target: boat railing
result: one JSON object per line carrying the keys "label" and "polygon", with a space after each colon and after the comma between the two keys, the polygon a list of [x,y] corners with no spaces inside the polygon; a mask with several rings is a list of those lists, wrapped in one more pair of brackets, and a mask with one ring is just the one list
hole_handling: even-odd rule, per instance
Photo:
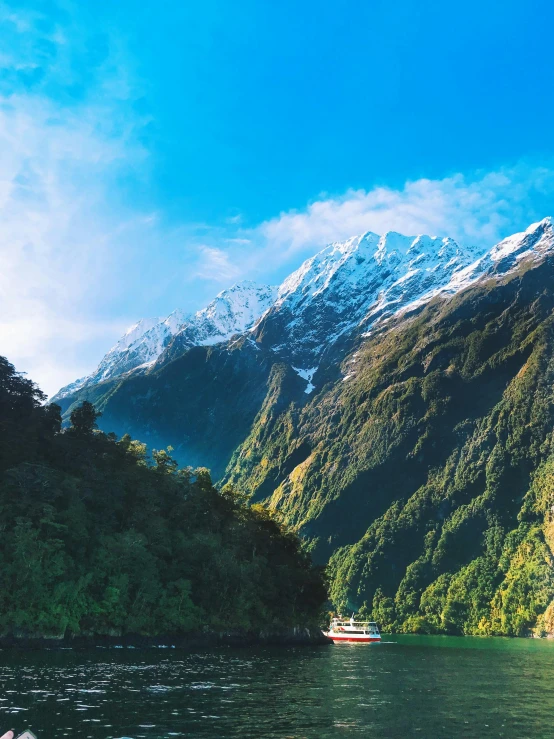
{"label": "boat railing", "polygon": [[369,626],[377,626],[377,622],[365,621],[352,621],[349,619],[343,619],[333,618],[332,623],[344,625]]}
{"label": "boat railing", "polygon": [[360,629],[378,633],[378,628],[376,622],[364,621],[352,621],[348,619],[342,619],[334,618],[331,622],[331,627],[338,627]]}

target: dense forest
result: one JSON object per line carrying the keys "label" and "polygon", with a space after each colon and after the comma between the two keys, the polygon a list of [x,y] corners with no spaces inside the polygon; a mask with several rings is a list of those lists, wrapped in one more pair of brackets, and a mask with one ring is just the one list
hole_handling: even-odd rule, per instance
{"label": "dense forest", "polygon": [[229,485],[216,490],[207,469],[179,469],[169,449],[147,453],[146,446],[138,441],[98,431],[96,409],[87,401],[72,411],[70,428],[62,429],[59,406],[45,404],[45,397],[32,381],[17,373],[7,360],[0,357],[0,588],[4,596],[0,602],[0,634],[17,636],[114,635],[133,633],[148,635],[181,634],[200,629],[255,629],[314,624],[327,597],[322,574],[303,550],[299,539],[262,506],[251,505]]}

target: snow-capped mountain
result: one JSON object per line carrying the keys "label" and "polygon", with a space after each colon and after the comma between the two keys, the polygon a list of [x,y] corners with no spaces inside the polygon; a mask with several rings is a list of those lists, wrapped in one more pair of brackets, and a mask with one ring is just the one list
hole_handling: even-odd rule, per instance
{"label": "snow-capped mountain", "polygon": [[343,335],[362,324],[366,329],[377,321],[393,314],[430,292],[448,284],[455,275],[474,261],[478,253],[476,249],[460,247],[453,239],[424,236],[405,236],[391,231],[381,236],[368,232],[341,242],[333,243],[307,261],[281,284],[276,302],[257,327],[260,340],[291,361],[298,371],[310,384],[323,353]]}
{"label": "snow-capped mountain", "polygon": [[[322,562],[333,556],[333,592],[354,609],[365,602],[378,620],[384,612],[379,587],[390,593],[390,603],[402,604],[391,617],[407,631],[412,617],[436,630],[460,617],[460,633],[482,633],[483,624],[509,623],[515,612],[505,594],[515,580],[527,582],[518,592],[536,592],[537,568],[525,579],[534,544],[523,538],[528,530],[543,531],[552,514],[548,500],[554,419],[554,331],[554,224],[550,218],[506,239],[454,273],[446,285],[433,276],[448,264],[448,255],[429,261],[423,275],[412,275],[420,261],[382,287],[348,341],[338,340],[322,358],[320,371],[309,377],[313,364],[279,365],[271,375],[257,418],[232,454],[223,479],[265,504],[310,541],[313,557]],[[312,281],[300,274],[289,299],[309,307],[322,284],[320,308],[338,275],[317,281],[317,269]],[[539,555],[548,562],[544,577],[551,578],[551,545]],[[554,612],[554,591],[543,602]],[[455,616],[449,604],[455,601],[460,608]],[[485,605],[474,610],[480,596]],[[345,280],[339,280],[346,300]],[[311,382],[315,389],[303,396]],[[488,543],[495,535],[496,549]],[[294,319],[303,315],[297,306]],[[270,313],[260,323],[270,323]],[[304,377],[293,377],[293,368]]]}
{"label": "snow-capped mountain", "polygon": [[60,400],[86,387],[137,369],[147,368],[156,362],[173,341],[182,348],[198,345],[209,345],[224,341],[238,333],[242,333],[253,325],[275,300],[278,288],[270,286],[259,286],[250,281],[245,281],[219,293],[205,308],[189,315],[177,309],[166,318],[142,319],[128,329],[122,338],[109,350],[93,373],[74,382],[60,390],[52,400]]}
{"label": "snow-capped mountain", "polygon": [[[485,252],[475,247],[462,247],[450,238],[440,238],[421,235],[413,237],[390,232],[380,236],[370,232],[330,245],[304,263],[282,283],[274,305],[254,328],[258,340],[291,364],[300,377],[306,380],[306,392],[310,393],[317,385],[316,374],[324,356],[352,331],[370,334],[371,330],[396,314],[409,313],[439,295],[453,295],[480,279],[497,278],[512,271],[525,259],[540,260],[548,253],[554,252],[554,225],[551,217],[530,226],[526,231],[509,237]],[[331,361],[340,360],[340,347],[338,353]]]}
{"label": "snow-capped mountain", "polygon": [[448,296],[457,293],[478,280],[502,276],[516,268],[524,259],[539,260],[554,250],[554,228],[552,219],[548,218],[504,240],[489,250],[460,246],[453,239],[421,235],[407,237],[392,231],[380,236],[370,232],[331,244],[306,261],[277,288],[244,282],[223,291],[205,308],[192,315],[176,311],[165,319],[143,320],[134,325],[106,355],[92,374],[62,389],[54,399],[67,398],[83,388],[130,371],[141,371],[179,357],[192,346],[211,345],[227,341],[231,336],[248,332],[250,337],[281,360],[287,361],[306,382],[306,392],[310,394],[317,386],[317,372],[326,353],[338,346],[330,361],[340,361],[340,339],[354,332],[367,334],[392,316],[412,311],[438,295]]}
{"label": "snow-capped mountain", "polygon": [[[515,572],[531,596],[542,571],[534,566],[528,579],[521,561],[522,547],[548,566],[543,577],[549,588],[547,614],[554,608],[548,543],[543,535],[550,506],[528,504],[547,496],[554,421],[554,333],[554,223],[546,219],[484,251],[462,248],[450,239],[366,234],[327,247],[303,265],[278,288],[255,294],[238,289],[182,323],[176,318],[170,338],[153,367],[123,374],[114,381],[88,385],[64,398],[61,404],[66,419],[82,400],[92,401],[101,414],[100,429],[142,440],[150,450],[171,446],[180,465],[210,467],[214,478],[266,505],[309,541],[314,558],[323,563],[336,553],[333,590],[344,603],[365,603],[384,614],[377,588],[390,589],[392,620],[404,630],[413,624],[481,633],[484,625],[508,624],[509,634],[516,633],[508,610],[501,611],[507,583]],[[105,366],[146,342],[154,358],[166,340],[161,322],[141,323],[125,336],[104,361]],[[466,590],[461,609],[451,609],[449,603],[459,603],[461,582]],[[221,340],[240,325],[246,331],[230,340]],[[497,572],[496,581],[473,574]],[[417,595],[405,609],[406,591]],[[523,607],[536,614],[529,599]]]}
{"label": "snow-capped mountain", "polygon": [[60,399],[88,385],[94,384],[151,363],[156,360],[163,350],[171,337],[187,319],[187,315],[177,310],[164,319],[158,318],[142,319],[128,329],[121,339],[109,350],[93,373],[78,380],[60,390],[53,400]]}
{"label": "snow-capped mountain", "polygon": [[[448,283],[424,296],[424,300],[428,300],[437,295],[452,295],[464,289],[480,279],[497,279],[515,270],[523,261],[538,262],[548,255],[554,254],[554,221],[553,217],[547,217],[539,222],[532,224],[523,232],[517,233],[501,241],[481,257],[463,269],[456,272]],[[408,307],[418,307],[415,300],[414,305]]]}
{"label": "snow-capped mountain", "polygon": [[276,299],[278,287],[274,286],[259,286],[250,281],[244,281],[222,292],[205,308],[199,311],[184,322],[167,343],[165,350],[159,357],[160,362],[174,358],[192,346],[211,345],[225,341],[234,335],[249,330],[272,305]]}

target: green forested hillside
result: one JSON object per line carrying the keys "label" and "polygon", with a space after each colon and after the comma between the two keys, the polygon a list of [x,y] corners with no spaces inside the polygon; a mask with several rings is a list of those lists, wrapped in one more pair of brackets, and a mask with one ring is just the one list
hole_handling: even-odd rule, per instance
{"label": "green forested hillside", "polygon": [[184,633],[199,628],[251,629],[313,623],[326,596],[321,575],[301,549],[299,541],[260,506],[247,507],[243,499],[229,486],[218,492],[205,469],[179,469],[167,451],[154,452],[150,463],[144,445],[125,435],[122,439],[96,431],[96,411],[88,402],[72,410],[70,428],[61,432],[60,408],[43,405],[44,397],[32,382],[17,374],[8,361],[0,357],[0,591],[0,635],[122,634],[131,632],[149,635]]}
{"label": "green forested hillside", "polygon": [[374,617],[384,629],[516,635],[553,629],[550,605],[554,596],[552,513],[554,501],[554,468],[551,460],[554,422],[554,269],[548,259],[538,266],[526,263],[512,276],[476,285],[448,300],[435,300],[414,317],[391,324],[363,340],[341,367],[347,379],[330,382],[304,404],[286,388],[287,367],[275,382],[246,442],[237,450],[227,476],[258,500],[265,499],[310,540],[317,560],[330,560],[331,596],[337,607],[359,608]]}

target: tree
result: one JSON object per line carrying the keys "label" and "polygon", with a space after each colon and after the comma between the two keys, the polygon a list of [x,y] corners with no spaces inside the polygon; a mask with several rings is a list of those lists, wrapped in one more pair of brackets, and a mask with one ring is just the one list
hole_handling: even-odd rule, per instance
{"label": "tree", "polygon": [[85,400],[82,404],[72,411],[70,418],[72,429],[79,434],[84,435],[92,434],[97,427],[97,420],[102,414],[96,410],[93,404]]}
{"label": "tree", "polygon": [[171,457],[171,453],[174,447],[168,446],[167,450],[152,450],[152,456],[156,464],[156,470],[165,474],[170,474],[176,471],[179,463]]}

